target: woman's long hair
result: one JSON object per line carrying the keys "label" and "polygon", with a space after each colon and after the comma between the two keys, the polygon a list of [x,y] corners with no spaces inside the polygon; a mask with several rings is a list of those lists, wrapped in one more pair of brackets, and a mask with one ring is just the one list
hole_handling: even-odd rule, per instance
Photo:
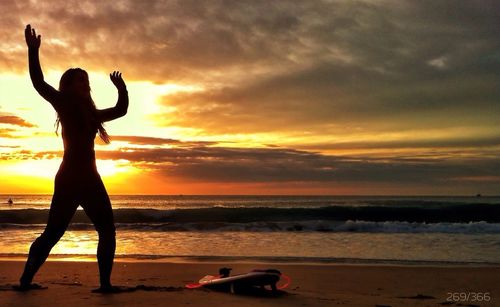
{"label": "woman's long hair", "polygon": [[[98,131],[99,136],[106,144],[110,144],[110,138],[103,126],[103,123],[99,121],[97,113],[97,109],[94,102],[91,97],[90,92],[90,86],[89,88],[89,93],[87,97],[78,97],[78,99],[84,100],[84,107],[88,107],[85,109],[83,109],[81,113],[83,114],[86,125],[91,129],[96,126]],[[59,91],[64,94],[71,94],[71,86],[77,74],[81,73],[85,74],[88,81],[88,75],[86,71],[80,68],[70,68],[62,75],[60,80],[59,87]],[[56,135],[58,132],[60,121],[60,116],[58,113],[56,123]]]}

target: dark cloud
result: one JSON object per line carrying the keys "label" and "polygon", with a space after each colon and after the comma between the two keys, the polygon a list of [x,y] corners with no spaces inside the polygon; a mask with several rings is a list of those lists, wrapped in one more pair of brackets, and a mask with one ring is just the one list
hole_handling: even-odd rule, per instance
{"label": "dark cloud", "polygon": [[[266,184],[273,187],[277,184],[291,184],[303,187],[313,184],[320,186],[357,186],[368,191],[377,192],[372,188],[381,185],[390,185],[389,191],[396,191],[405,186],[435,193],[447,190],[450,186],[463,188],[468,194],[472,191],[487,191],[493,194],[500,181],[496,170],[500,168],[500,158],[497,151],[481,157],[467,155],[467,152],[452,151],[447,155],[432,153],[418,155],[392,154],[386,157],[373,157],[351,155],[341,156],[329,155],[308,151],[284,148],[241,148],[194,146],[193,147],[151,148],[126,147],[116,151],[96,151],[97,158],[105,160],[125,160],[139,169],[158,175],[166,180],[199,183]],[[61,151],[41,152],[22,150],[10,153],[0,153],[0,160],[62,159]]]}
{"label": "dark cloud", "polygon": [[[366,131],[387,131],[397,129],[415,129],[440,128],[483,125],[495,125],[500,114],[500,106],[496,101],[500,100],[499,80],[483,75],[471,76],[436,76],[430,80],[402,79],[396,75],[390,75],[349,66],[324,64],[318,67],[261,80],[244,86],[223,88],[194,93],[183,93],[164,97],[163,104],[177,107],[176,112],[165,121],[164,125],[177,125],[204,128],[210,132],[228,132],[232,130],[243,132],[284,131],[293,129],[312,130],[319,134],[331,132],[337,134],[356,126]],[[326,127],[332,123],[334,127],[333,132]]]}
{"label": "dark cloud", "polygon": [[462,148],[461,150],[468,148],[476,149],[474,154],[480,154],[482,148],[494,148],[500,146],[500,137],[489,137],[477,138],[458,136],[453,139],[428,139],[412,140],[410,139],[394,141],[375,141],[355,142],[323,143],[303,145],[297,145],[296,147],[300,149],[317,150],[348,149],[346,150],[359,149],[423,149],[421,148],[427,149],[431,148],[435,149],[458,148]]}
{"label": "dark cloud", "polygon": [[126,142],[131,144],[140,145],[153,145],[157,146],[164,145],[174,145],[178,147],[193,146],[201,146],[205,145],[206,146],[218,144],[215,142],[195,141],[191,142],[176,140],[177,139],[159,138],[155,137],[135,136],[113,136],[112,139],[114,141],[119,141]]}
{"label": "dark cloud", "polygon": [[0,124],[5,124],[16,125],[18,126],[31,128],[32,127],[36,127],[36,125],[32,124],[17,116],[11,115],[0,115]]}
{"label": "dark cloud", "polygon": [[464,178],[498,178],[495,171],[500,165],[500,160],[498,156],[478,158],[457,158],[457,155],[441,158],[432,155],[419,157],[394,156],[386,158],[371,158],[356,156],[335,156],[305,151],[282,148],[235,148],[213,147],[192,147],[194,148],[152,149],[141,149],[125,148],[120,151],[98,152],[99,159],[124,159],[141,168],[151,170],[170,178],[174,177],[197,182],[290,182],[357,183],[361,184],[374,183],[445,185],[454,180],[464,180]]}
{"label": "dark cloud", "polygon": [[[147,1],[99,2],[59,1],[57,5],[32,4],[27,1],[9,1],[3,4],[3,11],[13,11],[18,13],[17,17],[11,18],[5,21],[9,28],[8,38],[13,41],[18,40],[19,34],[15,35],[9,32],[17,28],[21,34],[24,24],[29,20],[41,32],[44,39],[42,43],[43,54],[51,65],[59,67],[65,62],[69,64],[77,61],[86,67],[101,70],[103,65],[117,65],[126,66],[132,76],[163,81],[169,78],[202,77],[213,71],[219,71],[237,66],[254,67],[282,57],[285,50],[293,50],[293,45],[299,40],[288,34],[295,29],[300,29],[300,13],[306,6],[300,2],[283,2],[278,4],[261,1],[228,2],[224,1]],[[22,52],[17,52],[15,64],[25,66]]]}
{"label": "dark cloud", "polygon": [[45,67],[65,69],[69,66],[81,66],[96,70],[121,68],[129,78],[163,82],[174,81],[209,85],[203,93],[165,98],[164,104],[177,107],[177,116],[163,124],[205,129],[205,133],[241,133],[291,129],[312,131],[317,134],[338,132],[355,127],[364,131],[379,131],[454,127],[458,126],[497,125],[500,112],[499,101],[500,40],[498,11],[500,6],[496,1],[469,2],[443,1],[382,1],[378,2],[362,1],[160,1],[84,2],[75,1],[60,1],[57,5],[16,1],[2,1],[2,10],[14,13],[1,21],[5,38],[2,50],[3,68],[26,67],[25,49],[7,48],[19,43],[24,23],[29,19],[43,34],[42,57]]}
{"label": "dark cloud", "polygon": [[[197,93],[165,97],[164,104],[177,107],[177,114],[163,124],[203,128],[209,133],[281,131],[289,129],[313,131],[317,134],[328,133],[338,134],[355,127],[364,131],[382,131],[455,127],[496,126],[500,115],[500,99],[499,78],[500,60],[498,53],[500,42],[496,14],[498,5],[493,2],[471,4],[444,2],[436,5],[429,2],[407,3],[395,3],[390,8],[378,5],[347,2],[336,2],[329,5],[318,1],[304,9],[296,26],[285,33],[291,38],[287,44],[277,44],[282,47],[293,45],[292,49],[282,50],[281,57],[270,57],[277,54],[265,48],[263,58],[272,60],[269,67],[275,68],[274,73],[242,76],[243,80]],[[270,27],[265,33],[268,38],[274,37]],[[280,69],[286,64],[289,69]]]}
{"label": "dark cloud", "polygon": [[[292,68],[327,61],[333,63],[348,63],[369,69],[411,74],[426,67],[428,61],[444,56],[453,68],[476,66],[480,61],[485,66],[498,63],[494,52],[499,43],[498,34],[498,4],[494,1],[470,2],[441,1],[437,3],[426,1],[413,2],[389,1],[374,3],[359,1],[282,1],[278,3],[266,1],[162,1],[84,2],[72,0],[52,5],[39,3],[34,5],[27,1],[2,1],[2,10],[14,13],[2,20],[9,43],[18,42],[24,22],[31,18],[33,25],[39,27],[46,38],[47,47],[43,52],[56,64],[72,58],[94,65],[98,63],[123,64],[132,69],[134,74],[163,79],[165,76],[188,75],[199,77],[213,71],[225,71],[236,67],[247,68],[260,68],[264,65],[271,65],[267,71],[285,66]],[[24,57],[15,64],[26,66]],[[475,57],[492,52],[489,57]],[[11,33],[17,26],[20,33]]]}

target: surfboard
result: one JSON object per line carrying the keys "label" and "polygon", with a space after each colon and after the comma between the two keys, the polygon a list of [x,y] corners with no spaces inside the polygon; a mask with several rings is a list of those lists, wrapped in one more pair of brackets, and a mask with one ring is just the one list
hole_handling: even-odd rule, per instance
{"label": "surfboard", "polygon": [[199,280],[199,283],[204,286],[208,285],[212,285],[236,282],[236,281],[250,283],[257,285],[264,284],[262,285],[267,285],[278,282],[280,278],[280,274],[279,273],[260,271],[253,271],[251,272],[227,277],[223,277],[208,275]]}
{"label": "surfboard", "polygon": [[248,273],[224,277],[221,276],[207,275],[200,279],[197,284],[189,284],[185,287],[192,288],[205,287],[217,290],[228,291],[233,293],[254,287],[264,288],[266,286],[270,286],[272,291],[277,291],[277,284],[282,276],[283,275],[288,281],[285,285],[279,287],[279,289],[285,288],[289,283],[289,278],[276,270],[254,270]]}

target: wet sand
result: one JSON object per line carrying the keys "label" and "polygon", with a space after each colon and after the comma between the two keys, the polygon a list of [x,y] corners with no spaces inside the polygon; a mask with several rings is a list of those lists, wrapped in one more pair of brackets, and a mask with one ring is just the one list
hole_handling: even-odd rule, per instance
{"label": "wet sand", "polygon": [[[113,284],[121,286],[126,286],[134,291],[117,294],[99,294],[90,291],[98,286],[98,271],[96,262],[56,261],[48,261],[42,268],[34,281],[49,288],[42,290],[34,290],[27,292],[12,291],[11,286],[16,284],[25,262],[17,260],[0,260],[0,306],[97,306],[101,305],[120,306],[335,306],[500,306],[500,266],[430,266],[408,265],[404,266],[384,265],[315,264],[279,263],[185,262],[172,263],[119,261],[115,263],[113,274]],[[185,289],[184,284],[195,282],[205,275],[216,275],[220,267],[233,267],[232,274],[241,274],[256,268],[266,269],[270,268],[277,269],[291,277],[292,283],[285,291],[275,295],[262,296],[240,295],[217,292],[205,289]]]}

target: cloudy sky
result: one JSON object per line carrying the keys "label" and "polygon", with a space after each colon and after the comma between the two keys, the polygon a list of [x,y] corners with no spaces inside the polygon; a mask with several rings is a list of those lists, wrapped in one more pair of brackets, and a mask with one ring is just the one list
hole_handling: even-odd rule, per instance
{"label": "cloudy sky", "polygon": [[62,141],[54,132],[55,111],[32,88],[27,71],[27,54],[23,30],[28,22],[42,35],[41,60],[46,80],[56,88],[61,75],[68,67],[82,67],[89,72],[93,98],[100,109],[116,104],[117,93],[106,74],[114,70],[121,70],[128,86],[131,104],[127,116],[105,126],[113,139],[110,145],[96,145],[99,168],[110,193],[147,194],[427,194],[451,195],[500,194],[500,4],[496,1],[401,1],[397,0],[349,1],[74,1],[70,0],[38,1],[5,0],[0,3],[3,14],[0,24],[0,193],[51,193],[53,177],[61,160]]}

